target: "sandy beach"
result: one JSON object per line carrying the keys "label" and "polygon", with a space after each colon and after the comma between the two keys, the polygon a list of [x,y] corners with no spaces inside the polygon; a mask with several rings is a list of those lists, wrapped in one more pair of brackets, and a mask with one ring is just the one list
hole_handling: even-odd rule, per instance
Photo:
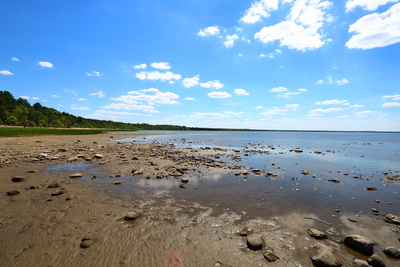
{"label": "sandy beach", "polygon": [[[346,216],[341,216],[337,225],[326,223],[324,216],[313,210],[308,213],[285,213],[271,212],[269,216],[255,216],[243,210],[231,210],[219,207],[218,203],[210,204],[186,201],[166,193],[114,195],[113,188],[120,188],[125,184],[118,177],[129,176],[138,181],[147,180],[176,182],[184,191],[188,181],[184,179],[188,173],[192,176],[203,176],[234,172],[232,166],[218,159],[218,155],[227,151],[175,148],[169,145],[126,143],[116,142],[111,134],[87,136],[49,136],[18,138],[0,138],[0,171],[0,266],[222,266],[313,266],[313,262],[318,266],[319,253],[329,251],[321,257],[337,264],[328,266],[353,266],[355,259],[367,262],[372,257],[351,248],[343,243],[347,235],[354,234],[366,236],[374,243],[373,254],[388,266],[398,266],[400,262],[383,251],[392,246],[399,248],[399,228],[397,224],[374,219],[371,214],[361,214],[354,223]],[[87,163],[87,168],[81,171],[63,169],[48,171],[51,166]],[[314,238],[307,229],[318,229],[328,236],[322,239]],[[260,239],[262,244],[260,249],[248,245],[250,236]],[[118,139],[136,136],[131,134],[118,134]],[[95,181],[107,177],[107,183]]]}

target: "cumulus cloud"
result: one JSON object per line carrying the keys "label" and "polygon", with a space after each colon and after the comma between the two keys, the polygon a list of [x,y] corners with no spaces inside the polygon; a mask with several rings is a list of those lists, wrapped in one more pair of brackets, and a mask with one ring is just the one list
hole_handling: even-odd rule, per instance
{"label": "cumulus cloud", "polygon": [[352,108],[359,108],[363,107],[363,105],[357,104],[349,106]]}
{"label": "cumulus cloud", "polygon": [[0,70],[0,74],[5,75],[13,75],[13,73],[7,70]]}
{"label": "cumulus cloud", "polygon": [[199,31],[198,35],[201,36],[205,37],[207,36],[211,36],[220,34],[220,31],[218,26],[209,26],[211,27],[207,27]]}
{"label": "cumulus cloud", "polygon": [[354,114],[355,116],[363,118],[364,117],[370,116],[378,113],[377,112],[377,111],[366,110],[366,111],[355,112]]}
{"label": "cumulus cloud", "polygon": [[196,99],[192,97],[191,97],[186,97],[185,100],[191,101]]}
{"label": "cumulus cloud", "polygon": [[275,41],[279,41],[281,46],[287,46],[291,49],[295,49],[300,51],[311,50],[322,47],[327,42],[331,39],[324,39],[325,37],[320,31],[326,22],[327,23],[332,22],[332,16],[326,11],[332,7],[332,2],[321,0],[315,0],[311,1],[305,0],[295,0],[286,21],[283,21],[271,26],[264,27],[253,36],[263,43],[269,43]]}
{"label": "cumulus cloud", "polygon": [[157,113],[160,111],[155,110],[154,106],[148,105],[131,104],[121,103],[112,103],[108,105],[103,107],[103,109],[122,110],[140,110],[147,113]]}
{"label": "cumulus cloud", "polygon": [[350,82],[346,79],[341,79],[343,80],[338,80],[337,83],[339,85],[343,85],[348,83]]}
{"label": "cumulus cloud", "polygon": [[99,77],[100,76],[100,72],[96,71],[91,72],[89,73],[90,72],[86,72],[86,75],[90,77],[91,76],[95,76]]}
{"label": "cumulus cloud", "polygon": [[141,102],[147,102],[151,105],[158,104],[176,104],[180,103],[178,102],[173,99],[177,99],[180,97],[176,94],[171,92],[166,92],[164,93],[155,88],[148,88],[150,89],[146,89],[137,91],[132,91],[128,92],[128,95],[123,95],[117,98],[111,98],[111,100],[121,102],[128,104],[137,104]]}
{"label": "cumulus cloud", "polygon": [[310,111],[310,113],[315,114],[328,113],[335,112],[339,112],[344,110],[341,108],[332,108],[326,109],[318,108],[320,109],[315,109]]}
{"label": "cumulus cloud", "polygon": [[323,84],[324,81],[321,79],[317,81],[316,84]]}
{"label": "cumulus cloud", "polygon": [[385,5],[392,2],[397,2],[400,0],[348,0],[346,3],[346,12],[351,11],[357,7],[361,7],[365,10],[369,11],[373,11],[377,9],[380,6]]}
{"label": "cumulus cloud", "polygon": [[86,107],[87,106],[81,107],[75,105],[71,105],[71,109],[74,110],[90,110],[90,108]]}
{"label": "cumulus cloud", "polygon": [[179,80],[181,79],[181,75],[170,72],[161,73],[158,71],[148,72],[142,71],[144,72],[137,73],[134,75],[138,78],[142,80],[154,80],[169,81],[175,79],[175,80]]}
{"label": "cumulus cloud", "polygon": [[12,57],[11,60],[17,62],[19,62],[19,59],[15,57]]}
{"label": "cumulus cloud", "polygon": [[340,100],[334,99],[332,100],[328,100],[315,102],[314,104],[317,105],[337,105],[344,104],[342,105],[348,104],[348,100]]}
{"label": "cumulus cloud", "polygon": [[285,112],[289,111],[286,109],[281,109],[276,107],[272,107],[274,108],[267,109],[263,112],[258,114],[266,116],[268,116],[282,114],[286,114]]}
{"label": "cumulus cloud", "polygon": [[90,93],[91,96],[99,96],[97,97],[102,98],[106,95],[101,91],[99,92]]}
{"label": "cumulus cloud", "polygon": [[144,69],[148,66],[145,64],[141,64],[133,66],[134,69]]}
{"label": "cumulus cloud", "polygon": [[200,87],[201,86],[205,88],[211,88],[220,89],[224,87],[224,83],[223,85],[219,80],[213,80],[215,81],[210,81],[206,83],[200,83]]}
{"label": "cumulus cloud", "polygon": [[151,65],[153,68],[167,70],[165,69],[170,69],[171,67],[168,62],[153,62],[155,63],[151,63]]}
{"label": "cumulus cloud", "polygon": [[256,1],[252,3],[251,8],[247,9],[243,17],[240,18],[239,22],[242,22],[248,24],[253,24],[262,20],[262,19],[270,16],[270,12],[274,10],[278,9],[278,0],[259,0],[261,1]]}
{"label": "cumulus cloud", "polygon": [[39,66],[49,68],[53,68],[53,64],[49,62],[43,61],[39,61],[38,64]]}
{"label": "cumulus cloud", "polygon": [[277,87],[273,88],[269,91],[272,92],[284,92],[288,91],[288,89],[282,86]]}
{"label": "cumulus cloud", "polygon": [[239,38],[237,34],[232,34],[234,35],[227,35],[226,38],[226,42],[225,40],[224,45],[227,49],[228,48],[234,47],[233,46],[235,42],[235,40],[237,40]]}
{"label": "cumulus cloud", "polygon": [[200,80],[199,75],[195,75],[197,76],[191,78],[187,78],[183,79],[182,84],[187,88],[188,88],[198,85]]}
{"label": "cumulus cloud", "polygon": [[299,109],[300,105],[298,104],[287,104],[286,103],[285,108],[289,109],[294,110],[294,111]]}
{"label": "cumulus cloud", "polygon": [[77,99],[79,101],[84,102],[82,101],[87,101],[87,99],[85,98],[81,98]]}
{"label": "cumulus cloud", "polygon": [[400,100],[400,95],[386,95],[382,97],[382,100],[390,99],[393,100]]}
{"label": "cumulus cloud", "polygon": [[255,109],[263,109],[265,107],[261,106],[256,106]]}
{"label": "cumulus cloud", "polygon": [[389,8],[386,12],[369,14],[361,18],[349,27],[349,33],[355,33],[346,44],[347,47],[351,49],[369,49],[388,46],[400,42],[400,3],[398,3]]}
{"label": "cumulus cloud", "polygon": [[235,94],[240,95],[249,95],[249,94],[246,90],[242,89],[235,89],[234,92]]}
{"label": "cumulus cloud", "polygon": [[207,95],[212,98],[230,98],[232,95],[226,92],[210,92],[212,93],[208,93]]}
{"label": "cumulus cloud", "polygon": [[58,95],[51,95],[54,97],[58,97]]}
{"label": "cumulus cloud", "polygon": [[400,103],[398,102],[391,102],[389,103],[385,103],[381,106],[384,107],[400,107]]}

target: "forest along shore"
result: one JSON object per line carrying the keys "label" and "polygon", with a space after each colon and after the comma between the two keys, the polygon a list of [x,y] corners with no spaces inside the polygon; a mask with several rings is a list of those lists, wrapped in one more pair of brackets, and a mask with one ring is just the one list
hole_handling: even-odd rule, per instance
{"label": "forest along shore", "polygon": [[[157,181],[179,181],[179,185],[183,191],[190,177],[226,173],[246,175],[246,170],[238,169],[219,159],[221,154],[233,152],[214,149],[195,149],[175,148],[171,145],[110,142],[114,138],[108,134],[85,136],[73,136],[10,138],[0,138],[0,184],[0,266],[241,266],[267,266],[270,261],[276,266],[330,266],[365,266],[377,264],[398,267],[400,255],[399,214],[386,214],[386,221],[376,220],[362,214],[352,221],[344,217],[340,224],[335,224],[319,219],[324,210],[301,213],[289,213],[271,214],[267,217],[249,216],[245,210],[218,209],[219,203],[208,202],[198,203],[183,200],[172,194],[166,193],[111,195],[108,189],[117,188],[125,183],[120,177],[130,176],[134,179],[153,179]],[[57,171],[47,172],[48,168],[64,164],[79,166],[87,163],[82,171],[60,167]],[[119,139],[137,136],[130,134],[118,134]],[[98,181],[106,177],[107,183]]]}

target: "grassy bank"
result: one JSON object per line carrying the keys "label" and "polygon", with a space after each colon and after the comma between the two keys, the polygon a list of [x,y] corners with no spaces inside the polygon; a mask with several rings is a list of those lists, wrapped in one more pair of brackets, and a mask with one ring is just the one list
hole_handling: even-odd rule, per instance
{"label": "grassy bank", "polygon": [[[34,128],[12,127],[0,127],[0,137],[23,137],[32,136],[55,135],[81,135],[98,134],[110,131],[120,131],[113,129],[114,130],[108,129],[76,129],[42,128]],[[135,131],[134,129],[129,131]]]}

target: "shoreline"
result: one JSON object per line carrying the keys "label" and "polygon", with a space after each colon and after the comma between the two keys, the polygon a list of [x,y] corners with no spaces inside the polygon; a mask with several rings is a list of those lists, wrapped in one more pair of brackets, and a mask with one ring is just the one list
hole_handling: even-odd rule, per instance
{"label": "shoreline", "polygon": [[[254,233],[263,237],[263,242],[273,249],[279,260],[274,262],[274,266],[311,266],[310,256],[322,248],[330,249],[347,267],[354,257],[365,260],[369,258],[348,249],[342,243],[346,234],[363,234],[378,243],[376,251],[389,267],[399,262],[386,258],[382,251],[387,245],[398,246],[397,225],[375,222],[370,216],[360,215],[357,224],[350,223],[344,215],[338,225],[328,225],[320,222],[318,212],[269,214],[271,216],[255,217],[246,214],[246,210],[221,209],[216,202],[214,206],[197,203],[190,203],[181,197],[175,197],[167,193],[157,193],[146,195],[127,195],[116,197],[106,189],[117,188],[118,177],[129,175],[134,179],[143,180],[147,177],[158,177],[155,182],[174,177],[178,182],[187,174],[200,176],[199,169],[203,175],[231,171],[225,164],[214,157],[223,152],[214,150],[200,151],[174,148],[167,145],[110,142],[110,133],[92,136],[44,136],[8,138],[0,138],[1,157],[0,232],[2,239],[0,243],[0,263],[5,266],[94,266],[115,265],[130,266],[139,263],[143,266],[224,266],[267,266],[268,262],[263,255],[264,251],[253,251],[247,247],[245,235],[241,236],[241,229],[250,228],[247,234]],[[45,172],[48,167],[67,163],[87,163],[91,166],[84,175],[93,178],[93,183],[70,178],[71,171]],[[313,227],[328,233],[330,238],[322,241],[310,237],[306,230]],[[127,222],[122,218],[129,212],[136,212],[140,218]],[[99,185],[94,176],[112,177],[106,185]],[[118,139],[144,136],[140,134],[118,134]],[[24,181],[11,183],[11,178],[23,176]],[[81,243],[86,240],[92,244],[87,248],[81,248]],[[8,196],[7,191],[18,190],[20,194]],[[59,187],[49,188],[47,186],[58,183]],[[138,174],[132,173],[132,169],[139,170]],[[94,157],[101,154],[101,158]],[[392,229],[396,230],[395,236]]]}

